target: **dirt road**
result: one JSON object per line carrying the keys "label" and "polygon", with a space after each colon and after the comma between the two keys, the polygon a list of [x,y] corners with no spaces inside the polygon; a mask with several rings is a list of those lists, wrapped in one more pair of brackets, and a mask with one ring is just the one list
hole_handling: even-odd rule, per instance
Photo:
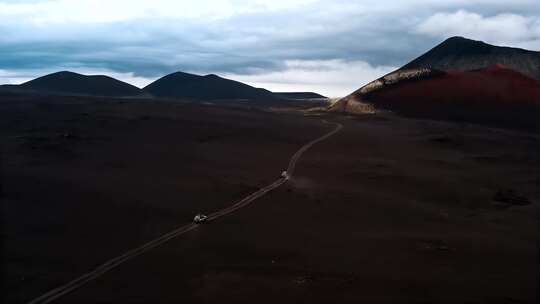
{"label": "dirt road", "polygon": [[[52,290],[29,302],[29,304],[45,303],[49,303],[63,296],[110,271],[123,263],[159,246],[172,239],[197,228],[199,224],[191,223],[176,229],[125,253],[104,263],[93,270],[81,276],[66,284]],[[244,207],[287,182],[287,180],[293,176],[296,164],[304,152],[305,152],[314,145],[326,139],[339,132],[343,127],[340,123],[335,123],[336,127],[330,132],[302,146],[291,158],[288,167],[286,177],[282,177],[270,184],[249,195],[236,203],[228,207],[215,212],[208,215],[208,222],[232,213],[237,210]],[[326,120],[322,123],[328,123]]]}

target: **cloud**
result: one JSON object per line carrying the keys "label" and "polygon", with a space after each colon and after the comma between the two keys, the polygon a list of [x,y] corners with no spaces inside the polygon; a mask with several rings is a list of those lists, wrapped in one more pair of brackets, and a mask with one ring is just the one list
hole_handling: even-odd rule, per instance
{"label": "cloud", "polygon": [[[134,80],[141,83],[178,70],[203,74],[213,73],[232,76],[262,84],[269,89],[306,90],[310,87],[330,95],[344,95],[366,82],[362,75],[377,75],[391,67],[401,66],[451,35],[461,35],[498,44],[513,45],[540,50],[538,35],[538,19],[540,8],[536,0],[452,0],[437,1],[427,0],[384,1],[376,0],[158,0],[152,1],[136,0],[0,0],[0,69],[5,72],[39,76],[49,71],[62,70],[108,72],[115,73],[124,80]],[[329,89],[325,88],[317,79],[327,81]],[[309,69],[308,64],[318,65],[316,69]],[[344,85],[335,84],[332,80],[340,80]]]}
{"label": "cloud", "polygon": [[436,13],[417,26],[416,31],[419,33],[441,38],[458,35],[474,39],[482,40],[492,44],[529,47],[535,49],[540,49],[540,19],[538,16],[526,17],[521,15],[505,13],[492,16],[484,16],[480,14],[469,12],[465,10],[460,10],[453,13]]}
{"label": "cloud", "polygon": [[30,75],[21,71],[17,71],[1,70],[0,68],[0,84],[19,84],[27,81],[33,79],[34,75],[35,75],[33,71]]}
{"label": "cloud", "polygon": [[314,91],[330,97],[341,97],[346,92],[351,92],[355,90],[359,87],[396,69],[396,67],[386,66],[373,67],[369,63],[361,61],[356,61],[348,62],[336,59],[334,60],[320,60],[306,61],[302,60],[286,61],[284,70],[260,74],[245,75],[231,74],[225,74],[224,76],[236,80],[249,83],[257,87],[273,88],[274,91]]}
{"label": "cloud", "polygon": [[184,0],[156,0],[150,1],[142,0],[42,0],[22,1],[0,1],[0,17],[16,17],[23,21],[39,24],[63,23],[95,23],[118,22],[136,19],[157,18],[198,19],[214,20],[228,18],[235,15],[263,11],[273,11],[296,8],[316,1],[313,0],[275,0],[271,1],[255,0],[204,0],[200,1]]}

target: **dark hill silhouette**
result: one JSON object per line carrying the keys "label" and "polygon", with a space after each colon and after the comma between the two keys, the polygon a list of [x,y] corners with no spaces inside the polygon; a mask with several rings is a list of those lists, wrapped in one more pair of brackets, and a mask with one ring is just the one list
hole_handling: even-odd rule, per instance
{"label": "dark hill silhouette", "polygon": [[165,98],[185,98],[203,100],[234,99],[263,100],[273,100],[280,98],[267,90],[253,87],[243,83],[223,78],[213,74],[202,76],[181,72],[177,72],[165,76],[146,86],[143,90],[156,97]]}
{"label": "dark hill silhouette", "polygon": [[17,91],[63,95],[107,96],[113,97],[132,96],[137,96],[143,94],[142,90],[132,85],[104,75],[93,75],[89,76],[67,71],[62,71],[40,77],[24,83],[20,85],[15,85],[5,86],[3,87],[13,91]]}
{"label": "dark hill silhouette", "polygon": [[286,99],[325,99],[328,98],[324,96],[317,93],[311,92],[274,92],[274,94]]}
{"label": "dark hill silhouette", "polygon": [[479,41],[472,40],[461,37],[453,37],[446,40],[421,56],[415,59],[401,68],[403,70],[426,68],[445,71],[464,71],[483,68],[497,64],[501,64],[521,73],[540,80],[540,52],[531,51],[517,48],[495,46]]}

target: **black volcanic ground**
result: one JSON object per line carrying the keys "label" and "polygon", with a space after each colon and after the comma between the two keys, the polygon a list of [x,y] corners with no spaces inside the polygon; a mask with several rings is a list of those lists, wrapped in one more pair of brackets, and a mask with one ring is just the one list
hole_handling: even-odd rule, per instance
{"label": "black volcanic ground", "polygon": [[[318,303],[340,302],[427,303],[536,303],[538,282],[538,219],[540,199],[540,138],[533,134],[461,124],[383,116],[306,115],[301,111],[277,112],[237,105],[218,106],[173,102],[150,103],[141,101],[68,97],[0,97],[0,128],[3,151],[3,197],[2,202],[4,303],[23,303],[88,271],[100,263],[190,221],[196,212],[210,212],[228,205],[276,179],[292,155],[301,145],[333,128],[320,122],[324,119],[344,124],[343,132],[309,150],[297,165],[297,176],[289,184],[235,214],[203,226],[120,267],[56,302],[61,303],[142,303],[199,302]],[[514,205],[510,191],[529,200],[529,205]]]}

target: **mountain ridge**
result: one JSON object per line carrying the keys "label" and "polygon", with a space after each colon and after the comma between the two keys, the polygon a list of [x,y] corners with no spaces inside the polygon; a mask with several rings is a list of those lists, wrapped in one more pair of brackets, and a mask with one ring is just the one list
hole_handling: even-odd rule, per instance
{"label": "mountain ridge", "polygon": [[261,100],[289,100],[327,98],[319,94],[312,92],[274,92],[261,88],[257,88],[241,82],[221,77],[215,74],[199,75],[179,71],[164,76],[146,86],[141,88],[105,75],[86,75],[68,71],[59,71],[39,77],[18,85],[10,84],[0,85],[0,90],[3,94],[10,93],[86,96],[105,97],[132,97],[155,98],[182,98],[198,100],[238,99]]}
{"label": "mountain ridge", "polygon": [[164,76],[144,87],[142,90],[149,93],[153,96],[161,98],[183,98],[207,100],[226,99],[253,99],[272,100],[279,99],[275,94],[263,88],[256,88],[241,82],[224,78],[214,74],[210,74],[202,76],[183,72],[176,72]]}
{"label": "mountain ridge", "polygon": [[[400,68],[363,86],[330,106],[327,111],[358,114],[363,113],[374,113],[380,110],[389,111],[409,116],[436,119],[462,120],[471,122],[486,123],[494,125],[515,126],[540,130],[540,125],[537,121],[540,116],[540,80],[530,75],[535,65],[524,63],[515,64],[522,54],[526,54],[540,63],[540,52],[504,47],[502,53],[499,48],[481,42],[458,37],[452,37]],[[517,52],[501,62],[494,61],[507,52]],[[478,61],[478,54],[489,54],[484,60]]]}
{"label": "mountain ridge", "polygon": [[140,88],[127,83],[105,75],[85,75],[68,71],[61,71],[45,75],[23,83],[19,85],[5,85],[3,87],[14,91],[66,95],[102,96],[109,97],[139,96],[143,94]]}

